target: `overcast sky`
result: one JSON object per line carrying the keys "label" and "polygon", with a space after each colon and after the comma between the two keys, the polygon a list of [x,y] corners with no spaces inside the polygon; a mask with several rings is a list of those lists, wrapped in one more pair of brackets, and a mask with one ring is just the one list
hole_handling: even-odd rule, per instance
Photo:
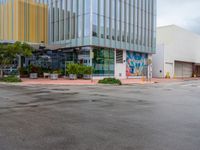
{"label": "overcast sky", "polygon": [[157,0],[158,10],[158,21],[157,19],[158,26],[160,26],[174,24],[190,30],[200,34],[200,0]]}

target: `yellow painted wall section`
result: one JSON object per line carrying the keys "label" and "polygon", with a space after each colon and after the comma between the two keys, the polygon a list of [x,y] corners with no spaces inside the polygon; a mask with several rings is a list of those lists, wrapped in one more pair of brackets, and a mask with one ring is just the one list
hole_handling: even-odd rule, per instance
{"label": "yellow painted wall section", "polygon": [[14,29],[13,38],[14,39],[18,40],[19,38],[18,33],[19,35],[19,29],[18,31],[19,26],[19,22],[18,18],[19,12],[19,7],[18,2],[14,0],[14,4],[13,5],[14,9],[13,12],[14,10],[13,24],[14,28],[13,26]]}
{"label": "yellow painted wall section", "polygon": [[48,28],[48,8],[47,4],[38,3],[32,0],[27,1],[25,0],[17,0],[11,1],[13,0],[7,0],[7,2],[2,4],[0,4],[0,40],[5,40],[24,41],[34,43],[39,43],[43,40],[46,44],[48,41],[48,32],[47,34]]}
{"label": "yellow painted wall section", "polygon": [[0,5],[0,40],[4,39],[3,38],[3,18],[2,20],[3,16],[3,5]]}

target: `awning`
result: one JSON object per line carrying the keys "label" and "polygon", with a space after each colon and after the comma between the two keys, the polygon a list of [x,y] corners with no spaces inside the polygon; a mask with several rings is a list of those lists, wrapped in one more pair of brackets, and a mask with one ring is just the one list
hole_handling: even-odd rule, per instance
{"label": "awning", "polygon": [[52,45],[48,45],[44,44],[46,45],[38,44],[29,44],[36,50],[57,50],[65,48],[64,47],[64,45],[55,45],[57,44]]}

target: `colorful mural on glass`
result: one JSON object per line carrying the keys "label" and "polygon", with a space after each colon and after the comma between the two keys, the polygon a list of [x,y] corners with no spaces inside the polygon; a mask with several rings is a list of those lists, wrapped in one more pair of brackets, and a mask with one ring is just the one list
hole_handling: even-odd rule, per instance
{"label": "colorful mural on glass", "polygon": [[145,68],[148,68],[146,67],[147,65],[147,54],[138,53],[129,51],[127,53],[126,63],[127,61],[126,68],[126,72],[127,76],[142,76],[146,74],[145,72]]}

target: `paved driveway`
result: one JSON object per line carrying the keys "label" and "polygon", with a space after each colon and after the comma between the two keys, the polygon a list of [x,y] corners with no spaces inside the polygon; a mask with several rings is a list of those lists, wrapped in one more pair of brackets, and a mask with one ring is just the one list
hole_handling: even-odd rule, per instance
{"label": "paved driveway", "polygon": [[200,81],[188,81],[184,82],[165,84],[142,85],[126,86],[75,86],[49,85],[48,87],[43,85],[24,86],[4,85],[0,84],[0,150],[200,150]]}

